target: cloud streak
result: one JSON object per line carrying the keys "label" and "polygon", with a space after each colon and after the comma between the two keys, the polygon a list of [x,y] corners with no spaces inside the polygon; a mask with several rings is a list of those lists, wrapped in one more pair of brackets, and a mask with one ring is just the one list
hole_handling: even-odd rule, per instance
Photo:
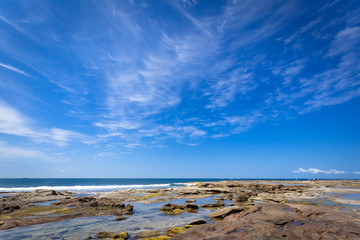
{"label": "cloud streak", "polygon": [[57,128],[45,129],[37,129],[31,126],[31,120],[27,117],[14,108],[4,102],[0,100],[0,133],[11,135],[19,136],[28,138],[36,142],[47,142],[52,143],[58,145],[65,145],[70,142],[76,139],[82,139],[84,140],[88,138],[83,134],[72,131]]}
{"label": "cloud streak", "polygon": [[320,173],[327,174],[343,174],[347,173],[345,171],[337,170],[322,170],[315,168],[303,169],[305,168],[299,168],[298,170],[294,170],[293,173],[309,173],[316,174]]}
{"label": "cloud streak", "polygon": [[12,71],[13,71],[28,77],[30,77],[32,76],[23,71],[17,68],[10,65],[7,65],[0,62],[0,66]]}

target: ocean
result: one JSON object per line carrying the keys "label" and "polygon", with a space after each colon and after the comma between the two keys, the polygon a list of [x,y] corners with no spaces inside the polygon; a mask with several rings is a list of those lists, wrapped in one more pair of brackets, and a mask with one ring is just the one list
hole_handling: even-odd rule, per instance
{"label": "ocean", "polygon": [[296,180],[294,179],[230,179],[208,178],[0,178],[0,192],[10,192],[33,191],[37,189],[66,190],[76,192],[110,192],[115,190],[128,189],[134,188],[135,189],[164,188],[173,187],[181,187],[190,185],[195,182],[214,182],[226,180]]}
{"label": "ocean", "polygon": [[65,190],[79,192],[108,192],[123,189],[132,189],[130,188],[139,189],[158,188],[177,187],[181,187],[190,185],[195,182],[202,182],[206,181],[210,182],[226,180],[229,179],[210,179],[188,178],[0,178],[0,192],[10,192],[33,191],[37,189]]}

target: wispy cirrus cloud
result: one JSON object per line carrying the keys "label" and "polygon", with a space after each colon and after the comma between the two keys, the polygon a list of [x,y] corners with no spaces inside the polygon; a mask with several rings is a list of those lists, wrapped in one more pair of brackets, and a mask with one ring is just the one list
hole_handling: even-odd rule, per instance
{"label": "wispy cirrus cloud", "polygon": [[[191,122],[198,130],[208,132],[202,137],[223,136],[244,132],[259,123],[276,119],[280,116],[287,115],[294,110],[299,114],[312,111],[327,105],[335,105],[352,99],[358,95],[359,90],[356,85],[356,72],[360,72],[355,65],[356,55],[352,57],[358,38],[356,29],[347,29],[339,31],[328,43],[328,50],[318,56],[320,62],[322,58],[336,57],[340,60],[335,66],[327,71],[304,76],[312,62],[306,57],[298,58],[290,62],[276,60],[270,63],[266,60],[274,57],[272,51],[263,51],[261,55],[254,53],[253,49],[263,43],[275,41],[274,36],[288,27],[286,23],[300,14],[296,12],[297,4],[291,3],[280,6],[274,3],[267,3],[259,7],[248,2],[241,4],[231,1],[220,14],[210,18],[193,16],[191,6],[175,5],[175,9],[186,19],[187,30],[179,29],[180,34],[169,33],[160,27],[161,22],[149,21],[154,35],[159,34],[160,40],[150,49],[146,49],[141,53],[136,53],[131,60],[114,52],[110,54],[116,61],[119,71],[106,71],[108,86],[107,105],[109,110],[105,120],[96,124],[98,127],[111,125],[110,131],[122,131],[123,135],[134,134],[138,136],[160,129],[162,124],[156,120],[167,111],[180,110],[198,117],[195,111],[205,108],[211,116],[211,121]],[[323,19],[319,18],[304,24],[296,33],[297,42],[285,41],[283,44],[288,46],[292,44],[294,54],[298,51],[296,47],[318,24],[322,24]],[[163,132],[164,138],[181,136],[176,130],[186,128],[182,121],[173,121],[173,128]],[[191,100],[182,92],[193,91],[193,109],[182,109],[182,103]],[[281,79],[281,84],[273,85],[274,81],[257,72],[270,71]],[[127,18],[127,24],[137,25],[136,18]],[[258,13],[263,10],[271,11],[270,15],[265,17]],[[344,42],[352,42],[347,48],[338,49]],[[257,112],[260,117],[253,118],[248,112]],[[258,22],[263,23],[253,29],[248,27]],[[277,93],[271,101],[267,99],[273,92]],[[124,71],[125,66],[131,66],[129,72]],[[222,107],[224,110],[223,114],[216,114]],[[238,116],[239,121],[228,121]],[[129,134],[129,125],[133,130]],[[261,105],[261,100],[268,102]],[[234,107],[241,104],[242,108]],[[138,48],[136,44],[130,47]],[[213,128],[209,131],[211,124]],[[243,57],[238,58],[237,54]],[[343,84],[347,81],[348,85]]]}
{"label": "wispy cirrus cloud", "polygon": [[13,145],[14,144],[9,144],[2,141],[0,141],[0,162],[3,161],[25,160],[37,161],[56,162],[66,162],[70,160],[65,156],[62,156],[62,154],[57,154],[50,151],[47,151],[41,150],[35,147],[23,146],[19,146],[19,144]]}
{"label": "wispy cirrus cloud", "polygon": [[2,142],[0,142],[0,159],[11,159],[18,158],[22,159],[24,158],[29,159],[27,158],[34,159],[38,159],[43,158],[47,155],[43,152],[38,150],[23,148],[16,146],[11,146]]}
{"label": "wispy cirrus cloud", "polygon": [[38,129],[32,125],[32,120],[14,108],[3,101],[0,100],[0,133],[5,134],[19,136],[28,138],[36,142],[47,142],[52,143],[58,145],[65,145],[71,141],[78,139],[85,139],[88,137],[83,134],[72,131],[57,128],[43,129]]}
{"label": "wispy cirrus cloud", "polygon": [[299,168],[298,170],[294,170],[293,173],[311,173],[316,174],[320,173],[327,174],[343,174],[347,173],[345,171],[337,170],[322,170],[315,168],[303,169],[305,168]]}
{"label": "wispy cirrus cloud", "polygon": [[4,64],[0,62],[0,66],[10,70],[16,72],[25,76],[31,77],[32,76],[23,71],[22,70],[10,65]]}
{"label": "wispy cirrus cloud", "polygon": [[[301,1],[276,2],[267,0],[258,5],[252,1],[235,1],[212,3],[211,8],[215,11],[199,11],[201,3],[190,1],[162,3],[171,18],[156,13],[151,3],[132,1],[108,1],[100,6],[95,2],[78,5],[82,9],[89,12],[89,16],[81,20],[66,17],[59,18],[56,9],[39,14],[39,21],[25,23],[32,29],[38,29],[37,38],[52,47],[51,58],[39,54],[35,57],[24,48],[20,48],[7,38],[1,39],[4,51],[17,61],[25,63],[31,71],[55,86],[54,92],[59,92],[68,112],[66,115],[86,122],[88,126],[96,128],[90,142],[104,142],[115,139],[125,146],[136,146],[140,144],[172,140],[192,144],[203,139],[224,137],[244,132],[259,124],[307,113],[328,106],[343,103],[360,96],[359,73],[359,24],[356,20],[358,6],[347,12],[335,11],[336,3],[304,8]],[[28,131],[27,135],[45,135],[37,138],[51,139],[60,142],[69,142],[82,137],[73,132],[56,128],[38,131],[24,124],[23,128]],[[22,34],[26,34],[21,25],[9,17],[0,20]],[[66,25],[65,20],[77,21],[76,27],[65,29],[47,25],[45,20],[56,22],[56,26]],[[0,66],[24,75],[28,73],[9,65]]]}

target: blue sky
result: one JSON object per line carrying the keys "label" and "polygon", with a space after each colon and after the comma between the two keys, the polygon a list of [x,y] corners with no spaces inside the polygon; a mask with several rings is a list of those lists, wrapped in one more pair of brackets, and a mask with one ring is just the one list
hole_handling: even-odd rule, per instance
{"label": "blue sky", "polygon": [[265,1],[200,1],[196,0],[152,1],[52,1],[2,0],[0,7],[0,177],[211,177],[252,178],[360,178],[360,1]]}

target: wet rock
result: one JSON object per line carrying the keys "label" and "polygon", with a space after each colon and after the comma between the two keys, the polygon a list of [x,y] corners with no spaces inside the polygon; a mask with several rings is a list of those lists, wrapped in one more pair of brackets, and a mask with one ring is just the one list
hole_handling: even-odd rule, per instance
{"label": "wet rock", "polygon": [[106,238],[110,238],[113,233],[107,232],[98,232],[97,234],[97,238],[102,239]]}
{"label": "wet rock", "polygon": [[215,202],[219,202],[224,201],[224,197],[220,196],[222,197],[215,197],[214,200]]}
{"label": "wet rock", "polygon": [[119,216],[115,219],[117,221],[121,221],[127,218],[123,216]]}
{"label": "wet rock", "polygon": [[1,225],[3,225],[5,223],[1,221],[0,224]]}
{"label": "wet rock", "polygon": [[134,207],[133,205],[129,204],[128,205],[127,203],[126,208],[128,211],[132,211]]}
{"label": "wet rock", "polygon": [[199,225],[207,223],[206,222],[206,220],[202,219],[198,219],[200,220],[196,220],[189,223],[186,225]]}
{"label": "wet rock", "polygon": [[225,205],[225,203],[213,203],[209,204],[204,204],[200,206],[203,208],[217,208],[224,207]]}
{"label": "wet rock", "polygon": [[199,208],[199,206],[195,204],[188,204],[190,203],[184,205],[186,211],[190,213],[197,213]]}
{"label": "wet rock", "polygon": [[212,218],[225,218],[225,217],[234,213],[240,212],[244,210],[242,207],[241,207],[233,206],[235,207],[231,207],[220,209],[216,211],[209,214],[209,217]]}
{"label": "wet rock", "polygon": [[200,207],[198,205],[194,204],[186,204],[185,207],[187,209],[197,209]]}
{"label": "wet rock", "polygon": [[238,193],[233,199],[234,202],[245,202],[250,198],[250,194],[248,193]]}
{"label": "wet rock", "polygon": [[197,200],[192,199],[191,200],[187,200],[184,202],[189,203],[193,203]]}
{"label": "wet rock", "polygon": [[166,204],[162,207],[160,209],[164,214],[171,215],[173,216],[182,214],[185,210],[184,211],[185,207],[183,206],[181,206],[174,203],[170,204],[171,203],[167,204]]}
{"label": "wet rock", "polygon": [[19,204],[13,203],[3,203],[1,204],[0,205],[0,214],[4,214],[13,212],[22,208],[21,207]]}
{"label": "wet rock", "polygon": [[97,234],[97,238],[102,239],[108,238],[117,239],[121,239],[125,240],[128,239],[128,232],[123,232],[117,233],[109,232],[103,231],[105,232],[98,232]]}
{"label": "wet rock", "polygon": [[204,182],[206,183],[202,183],[198,184],[198,187],[207,188],[213,188],[219,185],[215,184],[217,183],[212,183]]}
{"label": "wet rock", "polygon": [[133,214],[133,210],[134,206],[130,204],[127,204],[125,208],[124,214],[128,215],[132,215]]}
{"label": "wet rock", "polygon": [[121,233],[116,233],[111,235],[110,237],[114,239],[120,239],[124,240],[128,239],[128,232],[119,232]]}
{"label": "wet rock", "polygon": [[224,200],[226,200],[231,201],[233,198],[233,194],[227,194],[223,196]]}
{"label": "wet rock", "polygon": [[136,234],[136,237],[139,238],[148,238],[158,236],[160,235],[160,232],[158,231],[147,231],[143,232]]}
{"label": "wet rock", "polygon": [[145,238],[141,240],[166,240],[171,239],[171,237],[166,235],[162,235],[157,237]]}
{"label": "wet rock", "polygon": [[184,227],[174,227],[176,226],[172,227],[166,230],[166,234],[171,237],[172,237],[184,231],[185,230],[187,229]]}
{"label": "wet rock", "polygon": [[34,194],[46,196],[57,195],[59,195],[59,193],[54,190],[40,189],[36,189],[34,193]]}

